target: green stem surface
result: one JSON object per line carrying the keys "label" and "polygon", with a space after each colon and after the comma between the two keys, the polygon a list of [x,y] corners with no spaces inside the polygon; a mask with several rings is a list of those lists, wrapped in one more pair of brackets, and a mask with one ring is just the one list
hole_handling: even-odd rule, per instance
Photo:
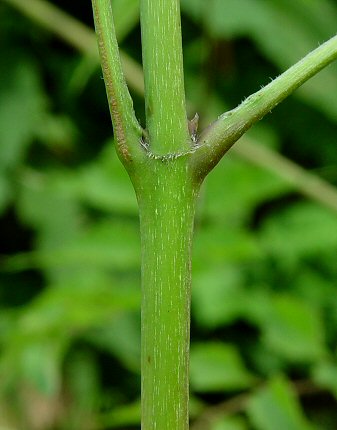
{"label": "green stem surface", "polygon": [[197,191],[193,185],[184,159],[164,163],[156,159],[143,179],[137,193],[139,202],[142,252],[142,430],[188,430],[189,362],[190,304],[191,288],[191,252],[195,206]]}
{"label": "green stem surface", "polygon": [[179,0],[140,0],[140,11],[145,89],[146,120],[148,137],[148,162],[143,165],[135,186],[139,202],[142,251],[142,430],[187,430],[189,425],[188,410],[189,384],[189,346],[191,271],[191,249],[196,194],[196,187],[191,176],[186,157],[177,156],[191,149],[191,139],[189,134],[185,103],[181,30]]}
{"label": "green stem surface", "polygon": [[111,116],[114,128],[115,139],[117,143],[118,154],[125,165],[129,166],[134,157],[141,157],[141,149],[139,143],[142,136],[143,132],[136,118],[133,108],[133,103],[126,84],[122,68],[117,40],[116,38],[111,5],[111,0],[92,0],[94,18],[103,73]]}
{"label": "green stem surface", "polygon": [[140,0],[140,13],[142,36],[142,43],[145,86],[145,98],[147,127],[152,152],[162,155],[171,152],[177,152],[188,149],[190,142],[185,103],[182,46],[180,16],[180,0]]}

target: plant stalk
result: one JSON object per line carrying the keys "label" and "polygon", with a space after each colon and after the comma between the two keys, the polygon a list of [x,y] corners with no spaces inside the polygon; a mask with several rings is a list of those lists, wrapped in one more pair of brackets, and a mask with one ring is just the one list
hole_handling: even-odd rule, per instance
{"label": "plant stalk", "polygon": [[105,84],[114,132],[118,155],[121,160],[129,171],[133,159],[142,157],[142,151],[139,143],[143,133],[143,131],[136,118],[133,108],[133,102],[127,87],[123,73],[115,31],[111,4],[111,0],[92,0],[96,33],[97,33],[98,44]]}
{"label": "plant stalk", "polygon": [[188,410],[189,388],[189,346],[191,279],[191,252],[195,206],[197,191],[188,173],[185,160],[181,159],[165,163],[157,160],[147,182],[143,177],[142,188],[138,193],[142,250],[142,430],[187,430],[189,426]]}
{"label": "plant stalk", "polygon": [[189,388],[189,345],[191,278],[191,249],[195,203],[197,191],[189,170],[187,158],[179,155],[189,150],[192,144],[188,128],[185,101],[180,13],[180,0],[140,0],[140,6],[145,92],[146,121],[148,137],[149,160],[143,167],[135,187],[139,203],[142,252],[142,430],[187,430],[189,426],[188,408]]}
{"label": "plant stalk", "polygon": [[142,37],[142,44],[145,87],[145,100],[147,127],[152,152],[162,155],[187,150],[190,144],[185,102],[182,44],[180,16],[180,0],[140,0],[140,14]]}

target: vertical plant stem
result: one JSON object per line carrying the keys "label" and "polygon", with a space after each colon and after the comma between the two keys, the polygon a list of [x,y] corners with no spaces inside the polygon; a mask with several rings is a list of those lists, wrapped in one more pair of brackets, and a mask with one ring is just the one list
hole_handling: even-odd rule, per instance
{"label": "vertical plant stem", "polygon": [[[191,247],[197,186],[193,181],[187,156],[178,156],[191,146],[185,107],[179,0],[141,0],[141,18],[146,98],[146,113],[148,145],[133,145],[139,133],[121,70],[116,39],[114,33],[110,0],[92,0],[102,63],[112,117],[120,145],[120,152],[134,184],[139,203],[142,249],[142,430],[187,430],[189,425],[188,408],[189,386],[189,348],[191,269]],[[129,159],[128,153],[132,151],[135,156]],[[140,154],[135,153],[137,147]]]}
{"label": "vertical plant stem", "polygon": [[[191,249],[196,193],[186,172],[185,160],[177,160],[169,164],[157,163],[147,185],[143,178],[143,192],[139,201],[142,249],[142,430],[188,430],[189,366],[190,297],[191,291]],[[147,187],[151,187],[151,192],[146,191]],[[151,180],[155,176],[156,181]]]}
{"label": "vertical plant stem", "polygon": [[142,34],[142,43],[145,86],[145,97],[147,124],[152,152],[159,154],[172,153],[187,149],[189,145],[189,137],[185,104],[182,46],[180,15],[180,0],[140,0],[140,14]]}
{"label": "vertical plant stem", "polygon": [[[190,316],[191,262],[191,249],[196,191],[190,172],[187,157],[150,158],[143,168],[139,180],[135,186],[139,202],[142,248],[142,430],[187,430],[189,425],[188,410],[189,384],[189,338]],[[191,144],[186,116],[179,0],[140,0],[143,59],[145,86],[146,119],[150,150],[156,156],[181,153],[189,149]]]}

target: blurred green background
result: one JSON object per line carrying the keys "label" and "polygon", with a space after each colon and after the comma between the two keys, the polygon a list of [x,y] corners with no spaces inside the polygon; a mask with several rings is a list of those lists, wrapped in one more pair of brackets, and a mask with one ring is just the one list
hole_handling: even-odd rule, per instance
{"label": "blurred green background", "polygon": [[[49,3],[32,0],[0,0],[0,249],[0,430],[134,430],[140,428],[140,250],[136,200],[130,183],[114,152],[111,126],[102,77],[97,58],[90,1],[72,2],[59,0]],[[248,133],[211,174],[201,192],[196,220],[193,269],[191,368],[191,430],[336,430],[337,422],[337,196],[337,70],[336,63],[309,82]],[[186,83],[189,117],[199,112],[202,127],[226,110],[230,109],[337,31],[337,3],[333,0],[181,0]],[[127,74],[138,118],[144,124],[141,75],[130,59],[140,63],[141,55],[138,0],[112,0],[121,48],[127,55]]]}

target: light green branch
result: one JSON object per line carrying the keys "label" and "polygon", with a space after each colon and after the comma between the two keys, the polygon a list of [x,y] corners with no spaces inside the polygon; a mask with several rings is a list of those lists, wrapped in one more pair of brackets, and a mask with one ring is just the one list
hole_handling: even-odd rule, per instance
{"label": "light green branch", "polygon": [[199,179],[203,179],[210,170],[219,162],[222,157],[235,142],[256,122],[261,119],[278,104],[296,89],[330,63],[337,58],[337,36],[335,36],[313,51],[266,86],[259,91],[250,96],[241,104],[237,108],[223,114],[202,133],[198,140],[199,149],[192,155],[192,164],[196,175]]}
{"label": "light green branch", "polygon": [[114,128],[114,132],[117,143],[117,148],[118,154],[122,160],[126,164],[135,157],[141,155],[142,151],[139,142],[142,136],[143,132],[136,118],[133,108],[133,103],[126,84],[119,55],[119,50],[115,33],[111,4],[111,0],[92,0],[95,25],[102,67],[107,94],[110,111]]}
{"label": "light green branch", "polygon": [[181,32],[180,15],[180,0],[140,0],[140,14],[142,34],[143,63],[145,79],[145,96],[147,127],[149,134],[151,151],[160,155],[187,150],[190,144],[185,102]]}

